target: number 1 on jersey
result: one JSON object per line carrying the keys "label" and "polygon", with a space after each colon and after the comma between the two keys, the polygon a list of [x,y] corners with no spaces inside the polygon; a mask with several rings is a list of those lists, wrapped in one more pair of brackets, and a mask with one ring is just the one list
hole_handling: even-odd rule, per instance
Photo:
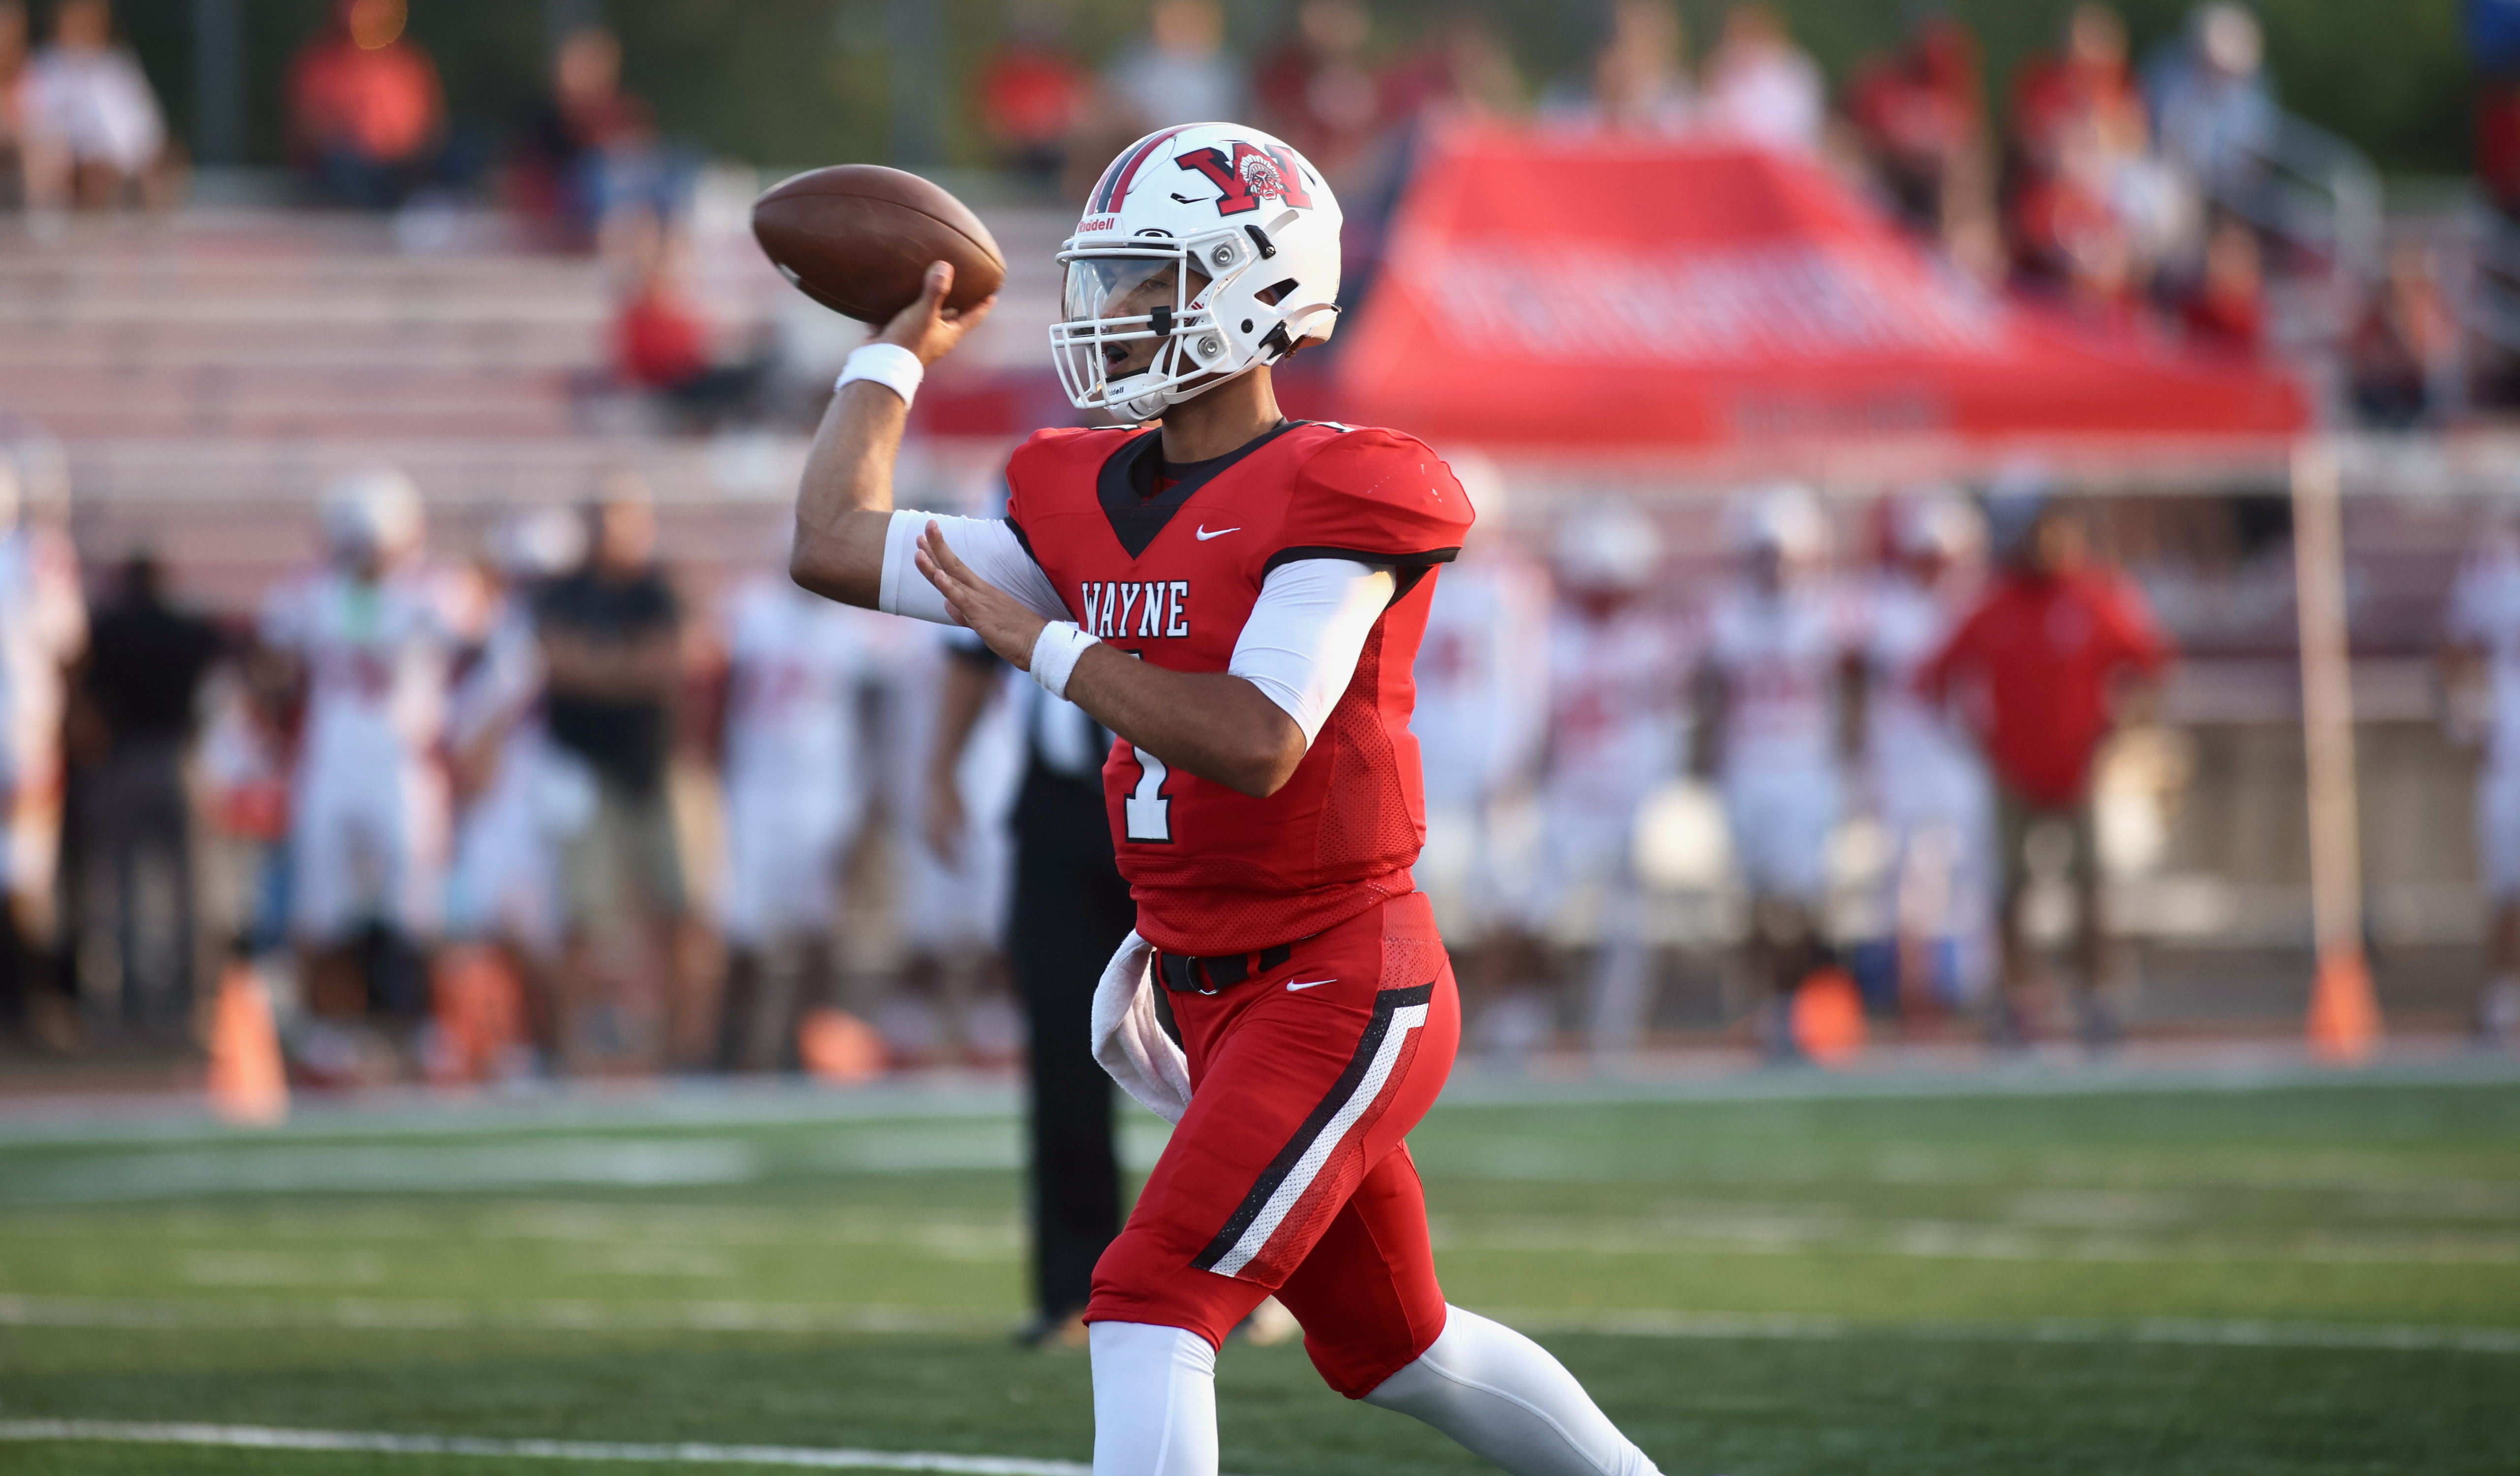
{"label": "number 1 on jersey", "polygon": [[1167,764],[1151,754],[1132,744],[1130,751],[1142,769],[1141,779],[1124,800],[1125,840],[1132,842],[1170,842],[1169,813],[1170,798],[1161,792],[1169,773]]}

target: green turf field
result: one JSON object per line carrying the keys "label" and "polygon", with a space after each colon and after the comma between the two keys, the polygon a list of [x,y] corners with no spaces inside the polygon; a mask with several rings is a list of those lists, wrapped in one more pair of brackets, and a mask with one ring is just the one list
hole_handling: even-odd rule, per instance
{"label": "green turf field", "polygon": [[[1412,1139],[1427,1179],[1448,1294],[1540,1334],[1672,1474],[2520,1472],[2520,1077],[2467,1079],[2210,1087],[2163,1082],[2056,1092],[1981,1084],[1944,1091],[1762,1083],[1675,1100],[1462,1091]],[[188,1421],[307,1430],[914,1451],[1081,1460],[1091,1452],[1085,1359],[1008,1346],[1022,1296],[1014,1126],[994,1098],[675,1095],[644,1102],[311,1116],[282,1132],[240,1134],[177,1126],[0,1128],[0,1420]],[[1484,1470],[1432,1433],[1324,1391],[1296,1347],[1235,1347],[1220,1362],[1226,1470],[1248,1475]],[[551,1472],[559,1463],[515,1455],[315,1453],[65,1441],[0,1441],[0,1471]],[[689,1472],[761,1467],[615,1460],[559,1469]],[[1160,1124],[1140,1119],[1130,1140],[1141,1165],[1160,1149]]]}

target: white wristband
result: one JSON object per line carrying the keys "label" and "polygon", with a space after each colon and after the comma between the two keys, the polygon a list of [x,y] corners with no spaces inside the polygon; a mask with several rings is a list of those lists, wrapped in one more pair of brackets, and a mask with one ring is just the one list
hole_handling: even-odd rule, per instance
{"label": "white wristband", "polygon": [[1029,667],[1031,676],[1051,696],[1064,700],[1066,687],[1075,667],[1088,647],[1100,643],[1099,638],[1083,632],[1077,624],[1067,622],[1053,622],[1046,624],[1038,636],[1031,653]]}
{"label": "white wristband", "polygon": [[862,346],[850,354],[834,386],[835,394],[853,381],[865,380],[879,384],[893,391],[907,406],[911,404],[923,379],[923,366],[914,352],[895,345],[878,343]]}

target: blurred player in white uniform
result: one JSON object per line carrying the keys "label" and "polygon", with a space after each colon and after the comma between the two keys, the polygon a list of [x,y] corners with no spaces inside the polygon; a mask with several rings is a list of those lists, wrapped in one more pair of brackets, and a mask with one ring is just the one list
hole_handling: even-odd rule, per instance
{"label": "blurred player in white uniform", "polygon": [[2478,1004],[2476,1026],[2483,1039],[2506,1044],[2520,1039],[2520,539],[2508,520],[2494,530],[2460,571],[2451,590],[2445,621],[2445,662],[2454,689],[2471,684],[2482,669],[2486,702],[2483,761],[2477,774],[2475,796],[2476,844],[2481,879],[2495,908],[2486,981]]}
{"label": "blurred player in white uniform", "polygon": [[799,588],[786,572],[784,530],[781,567],[746,577],[728,597],[721,612],[729,669],[723,767],[727,873],[720,891],[720,922],[730,952],[716,1061],[721,1070],[776,1068],[793,1058],[797,1019],[829,990],[834,907],[845,862],[860,831],[868,779],[860,735],[859,694],[871,669],[868,613],[822,599]]}
{"label": "blurred player in white uniform", "polygon": [[1891,841],[1884,913],[1893,922],[1897,991],[1904,1006],[1958,1007],[1977,1000],[1993,981],[1993,802],[1988,773],[1971,738],[1917,689],[1916,677],[1973,605],[1984,543],[1983,522],[1968,501],[1953,489],[1934,487],[1904,495],[1890,509],[1887,563],[1865,596],[1858,649],[1864,673],[1864,755],[1869,799]]}
{"label": "blurred player in white uniform", "polygon": [[[951,785],[961,815],[930,817],[929,808],[942,777],[931,773],[940,747],[936,697],[957,632],[922,623],[875,619],[868,627],[880,696],[882,773],[895,862],[900,924],[909,954],[902,991],[877,1012],[877,1023],[891,1048],[910,1057],[1001,1056],[1014,1051],[1020,1029],[1015,1008],[1003,988],[1001,946],[1012,887],[1012,847],[1006,822],[1022,777],[1024,748],[1008,703],[988,703],[955,759]],[[961,839],[946,845],[946,832],[958,828]]]}
{"label": "blurred player in white uniform", "polygon": [[547,508],[511,516],[493,533],[488,565],[480,574],[487,606],[478,616],[479,635],[462,662],[449,698],[447,744],[455,790],[453,859],[447,882],[445,936],[497,948],[522,989],[534,1042],[548,1061],[557,1056],[559,1018],[552,976],[562,940],[556,822],[547,768],[548,738],[543,719],[544,666],[533,615],[534,590],[541,582],[578,565],[585,553],[584,520],[568,509]]}
{"label": "blurred player in white uniform", "polygon": [[[1560,525],[1552,551],[1558,595],[1550,623],[1546,753],[1539,784],[1541,852],[1516,920],[1532,941],[1561,926],[1568,905],[1589,893],[1598,898],[1592,930],[1598,945],[1585,990],[1585,1031],[1594,1052],[1608,1057],[1634,1048],[1651,1008],[1642,900],[1634,862],[1637,819],[1647,796],[1678,773],[1685,742],[1686,638],[1680,622],[1647,594],[1664,556],[1661,536],[1652,523],[1625,503],[1606,502],[1574,513]],[[1550,1019],[1528,991],[1499,1001],[1479,1028],[1490,1050],[1509,1057],[1533,1042]]]}
{"label": "blurred player in white uniform", "polygon": [[[31,517],[36,490],[23,480],[19,458],[0,453],[0,884],[5,884],[5,915],[0,928],[0,1028],[38,1001],[59,1002],[51,983],[59,925],[56,885],[65,800],[62,742],[69,668],[86,646],[87,624],[75,551],[56,519]],[[66,1044],[72,1027],[66,1009],[50,1019],[28,1021],[49,1038]]]}
{"label": "blurred player in white uniform", "polygon": [[424,528],[418,491],[401,472],[382,468],[345,477],[327,493],[322,512],[327,564],[274,587],[261,614],[261,639],[268,648],[296,660],[305,686],[305,710],[292,785],[289,853],[290,928],[308,965],[309,1004],[320,1014],[338,1019],[364,1014],[371,992],[356,946],[373,941],[377,1001],[397,1014],[418,1012],[421,976],[413,950],[435,936],[440,922],[449,827],[447,783],[440,759],[452,636],[434,587],[415,563]]}
{"label": "blurred player in white uniform", "polygon": [[1517,801],[1527,801],[1548,733],[1550,593],[1548,576],[1516,553],[1503,537],[1501,486],[1468,484],[1476,469],[1456,459],[1455,468],[1482,515],[1462,554],[1437,583],[1414,669],[1418,703],[1412,722],[1423,764],[1427,841],[1414,876],[1435,904],[1437,921],[1463,976],[1475,980],[1485,973],[1461,961],[1498,926],[1511,888],[1507,878],[1528,872],[1528,856],[1518,870],[1506,854]]}
{"label": "blurred player in white uniform", "polygon": [[1807,488],[1785,484],[1737,496],[1724,515],[1725,535],[1736,572],[1710,603],[1705,616],[1700,726],[1726,808],[1736,872],[1752,902],[1752,965],[1772,993],[1766,1044],[1773,1055],[1789,1051],[1785,1005],[1792,990],[1817,962],[1817,929],[1828,887],[1827,844],[1842,815],[1840,690],[1846,676],[1851,631],[1844,607],[1828,577],[1829,529],[1824,512]]}

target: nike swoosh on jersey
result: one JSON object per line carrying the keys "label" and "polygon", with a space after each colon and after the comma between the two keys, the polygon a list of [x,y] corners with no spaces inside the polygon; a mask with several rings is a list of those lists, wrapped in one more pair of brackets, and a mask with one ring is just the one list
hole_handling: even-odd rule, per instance
{"label": "nike swoosh on jersey", "polygon": [[1200,526],[1193,531],[1197,540],[1204,541],[1232,532],[1240,530],[1238,526],[1222,530],[1209,530]]}
{"label": "nike swoosh on jersey", "polygon": [[1288,992],[1298,992],[1337,982],[1335,978],[1305,982],[1289,982],[1285,987]]}

